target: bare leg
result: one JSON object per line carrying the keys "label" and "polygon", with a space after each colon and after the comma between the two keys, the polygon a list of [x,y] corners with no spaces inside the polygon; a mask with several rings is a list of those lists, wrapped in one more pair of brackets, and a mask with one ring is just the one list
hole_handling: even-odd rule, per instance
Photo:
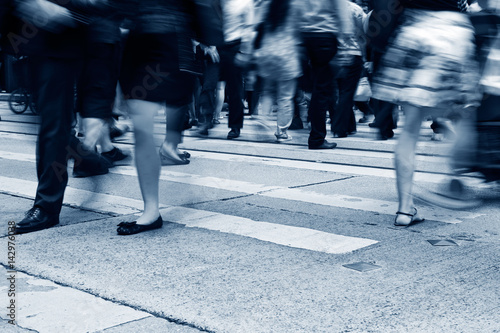
{"label": "bare leg", "polygon": [[225,95],[225,82],[223,81],[219,81],[217,85],[217,90],[216,94],[217,94],[216,100],[216,104],[213,119],[219,119],[221,111],[223,106]]}
{"label": "bare leg", "polygon": [[[82,118],[83,129],[85,134],[83,144],[87,149],[91,150],[95,148],[97,143],[103,135],[105,130],[108,126],[107,127],[107,123],[104,119],[96,118]],[[108,133],[109,136],[109,130]]]}
{"label": "bare leg", "polygon": [[[413,177],[415,166],[415,151],[423,118],[422,114],[422,110],[412,105],[405,105],[405,125],[402,133],[399,138],[395,151],[395,162],[396,178],[399,201],[398,211],[403,213],[414,214],[415,212],[412,194]],[[412,221],[412,216],[402,215],[396,216],[396,224],[407,225]]]}
{"label": "bare leg", "polygon": [[157,220],[159,214],[159,186],[160,160],[154,142],[153,134],[154,124],[154,118],[159,108],[159,104],[140,100],[129,100],[128,103],[131,119],[133,123],[135,139],[135,159],[140,187],[144,203],[144,212],[137,220],[137,224],[149,224]]}

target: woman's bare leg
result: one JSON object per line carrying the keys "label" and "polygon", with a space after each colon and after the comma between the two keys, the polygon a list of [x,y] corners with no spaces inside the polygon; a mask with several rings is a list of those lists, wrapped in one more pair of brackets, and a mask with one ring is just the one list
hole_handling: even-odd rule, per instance
{"label": "woman's bare leg", "polygon": [[160,159],[155,146],[153,136],[154,122],[154,118],[160,108],[158,103],[139,100],[129,100],[127,102],[131,119],[133,124],[135,139],[135,160],[141,192],[144,203],[144,212],[137,220],[137,224],[149,224],[157,220],[159,214],[159,186],[160,164]]}

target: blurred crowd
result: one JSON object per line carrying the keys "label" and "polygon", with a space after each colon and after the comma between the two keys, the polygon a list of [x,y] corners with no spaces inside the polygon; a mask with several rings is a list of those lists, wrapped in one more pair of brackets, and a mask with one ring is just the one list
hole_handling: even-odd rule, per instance
{"label": "blurred crowd", "polygon": [[[244,114],[250,114],[273,133],[277,143],[292,140],[290,129],[309,129],[308,149],[334,149],[337,143],[327,141],[328,125],[332,137],[342,138],[355,134],[357,123],[367,123],[377,131],[379,141],[393,138],[401,109],[406,117],[395,151],[395,166],[400,204],[394,224],[404,226],[421,221],[412,199],[412,185],[416,144],[423,119],[431,119],[435,139],[445,136],[458,138],[452,161],[457,172],[481,171],[487,180],[498,180],[498,155],[491,155],[491,148],[477,145],[485,138],[490,142],[499,141],[500,103],[500,36],[498,32],[500,1],[429,0],[74,0],[0,0],[2,51],[16,57],[29,57],[30,88],[41,119],[37,150],[37,172],[39,183],[33,207],[18,225],[18,233],[40,230],[57,224],[68,178],[67,159],[74,159],[73,176],[84,177],[105,174],[112,167],[130,158],[130,154],[114,146],[112,140],[129,129],[121,122],[127,117],[135,136],[135,161],[144,203],[144,212],[136,221],[119,223],[118,234],[128,235],[161,227],[163,222],[159,213],[158,182],[161,165],[188,165],[190,153],[178,149],[184,129],[194,128],[200,136],[207,136],[212,128],[220,123],[221,111],[226,108],[228,119],[228,140],[243,136]],[[165,139],[158,151],[153,138],[154,117],[161,108],[167,116]],[[357,120],[355,110],[364,115]]]}

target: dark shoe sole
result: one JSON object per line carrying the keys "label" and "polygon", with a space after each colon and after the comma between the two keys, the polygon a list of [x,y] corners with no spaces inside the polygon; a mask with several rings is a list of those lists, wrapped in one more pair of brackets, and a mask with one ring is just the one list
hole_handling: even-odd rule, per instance
{"label": "dark shoe sole", "polygon": [[16,227],[15,233],[18,234],[24,234],[32,232],[39,231],[53,227],[59,224],[59,221],[55,221],[57,222],[47,223],[46,223],[30,227],[24,228],[17,226]]}
{"label": "dark shoe sole", "polygon": [[146,231],[158,229],[162,227],[163,225],[163,221],[161,216],[159,216],[157,220],[150,224],[146,225],[140,225],[135,222],[137,221],[131,222],[123,222],[118,225],[118,227],[117,231],[118,235],[131,235],[140,233]]}

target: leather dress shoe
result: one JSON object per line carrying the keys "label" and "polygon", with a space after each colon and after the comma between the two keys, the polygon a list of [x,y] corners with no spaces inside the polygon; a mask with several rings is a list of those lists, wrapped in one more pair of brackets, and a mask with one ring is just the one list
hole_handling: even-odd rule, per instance
{"label": "leather dress shoe", "polygon": [[25,218],[16,225],[16,234],[21,234],[46,229],[54,226],[59,223],[59,214],[49,214],[45,212],[45,211],[38,207],[33,207],[26,213]]}
{"label": "leather dress shoe", "polygon": [[136,221],[130,222],[121,222],[118,226],[117,233],[120,235],[129,235],[136,234],[142,232],[161,228],[163,225],[163,221],[161,215],[160,215],[157,220],[148,225],[139,224],[138,225]]}
{"label": "leather dress shoe", "polygon": [[227,137],[227,139],[231,139],[238,138],[240,135],[240,129],[238,128],[232,128],[228,134]]}
{"label": "leather dress shoe", "polygon": [[336,143],[332,142],[331,143],[326,140],[324,140],[324,141],[321,145],[317,146],[309,146],[309,149],[332,149],[336,147],[337,145]]}

